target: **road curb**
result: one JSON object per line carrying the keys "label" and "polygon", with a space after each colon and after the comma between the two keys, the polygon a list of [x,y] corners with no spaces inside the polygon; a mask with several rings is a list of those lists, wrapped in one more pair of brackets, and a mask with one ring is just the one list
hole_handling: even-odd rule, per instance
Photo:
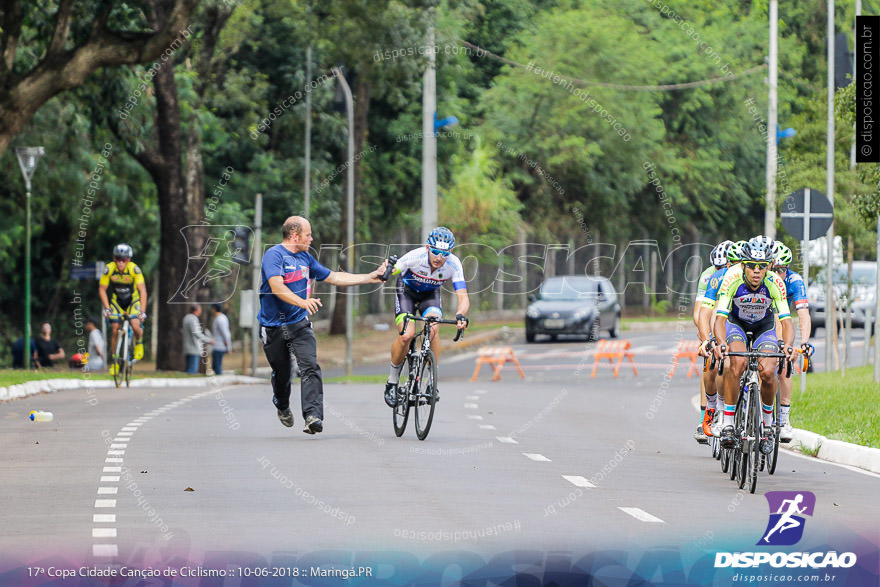
{"label": "road curb", "polygon": [[[52,379],[32,381],[0,388],[0,402],[9,401],[33,395],[65,390],[82,389],[110,388],[115,387],[114,382],[109,380],[73,379],[57,379]],[[239,384],[250,383],[265,383],[264,379],[235,375],[223,375],[219,376],[184,378],[150,378],[131,381],[131,387],[171,387],[177,384],[189,387],[198,386]]]}
{"label": "road curb", "polygon": [[880,449],[858,445],[828,438],[806,430],[794,429],[791,447],[800,445],[810,452],[818,450],[816,457],[822,460],[860,468],[876,473],[880,473]]}

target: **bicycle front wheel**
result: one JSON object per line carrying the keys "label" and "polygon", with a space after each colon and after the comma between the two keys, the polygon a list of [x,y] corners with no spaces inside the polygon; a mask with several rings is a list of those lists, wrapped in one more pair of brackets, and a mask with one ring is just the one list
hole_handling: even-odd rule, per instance
{"label": "bicycle front wheel", "polygon": [[752,460],[751,467],[749,471],[749,489],[750,493],[754,494],[756,489],[759,465],[760,460],[763,455],[760,450],[761,440],[763,433],[763,416],[760,404],[760,394],[755,383],[755,389],[752,396],[752,404],[750,407],[750,424],[748,428],[748,434],[751,438],[749,448],[747,452]]}
{"label": "bicycle front wheel", "polygon": [[773,435],[773,447],[771,452],[767,456],[767,463],[768,473],[772,476],[775,472],[778,460],[781,426],[780,428],[779,421],[780,401],[781,399],[780,392],[777,388],[774,410],[774,422],[771,428]]}
{"label": "bicycle front wheel", "polygon": [[415,420],[416,432],[419,440],[424,440],[429,433],[433,418],[436,401],[437,375],[437,369],[434,354],[429,350],[424,358],[417,382],[415,404]]}
{"label": "bicycle front wheel", "polygon": [[[408,420],[410,408],[410,398],[411,380],[414,376],[410,370],[410,360],[408,359],[405,364],[400,375],[400,382],[397,395],[397,402],[393,412],[393,423],[395,435],[398,437],[402,436],[406,428]],[[404,378],[404,370],[407,376]]]}

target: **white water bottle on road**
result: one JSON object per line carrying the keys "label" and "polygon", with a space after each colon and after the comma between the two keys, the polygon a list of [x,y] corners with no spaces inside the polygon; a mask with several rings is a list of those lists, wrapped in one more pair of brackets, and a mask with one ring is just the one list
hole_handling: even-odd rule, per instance
{"label": "white water bottle on road", "polygon": [[36,411],[31,411],[29,416],[30,420],[37,422],[49,422],[53,421],[54,417],[53,413],[48,411],[34,410]]}

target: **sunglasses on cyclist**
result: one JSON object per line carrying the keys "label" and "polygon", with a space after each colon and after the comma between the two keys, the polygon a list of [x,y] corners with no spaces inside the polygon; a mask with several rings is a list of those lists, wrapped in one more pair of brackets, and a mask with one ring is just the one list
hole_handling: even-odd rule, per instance
{"label": "sunglasses on cyclist", "polygon": [[743,264],[747,269],[754,270],[763,270],[768,268],[769,264],[765,262],[744,262]]}
{"label": "sunglasses on cyclist", "polygon": [[440,250],[435,248],[429,248],[429,251],[436,256],[447,257],[451,254],[451,251]]}
{"label": "sunglasses on cyclist", "polygon": [[113,258],[116,261],[126,261],[130,260],[130,257],[120,257],[118,256]]}

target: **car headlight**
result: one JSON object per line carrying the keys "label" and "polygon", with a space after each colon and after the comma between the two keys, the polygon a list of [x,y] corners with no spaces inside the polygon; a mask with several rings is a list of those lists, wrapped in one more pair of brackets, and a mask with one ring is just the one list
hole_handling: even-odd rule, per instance
{"label": "car headlight", "polygon": [[585,319],[589,317],[593,314],[593,309],[582,309],[584,310],[579,310],[572,316],[576,320],[581,320]]}
{"label": "car headlight", "polygon": [[527,310],[527,316],[530,318],[537,318],[541,316],[540,312],[536,307],[532,306],[530,306]]}

